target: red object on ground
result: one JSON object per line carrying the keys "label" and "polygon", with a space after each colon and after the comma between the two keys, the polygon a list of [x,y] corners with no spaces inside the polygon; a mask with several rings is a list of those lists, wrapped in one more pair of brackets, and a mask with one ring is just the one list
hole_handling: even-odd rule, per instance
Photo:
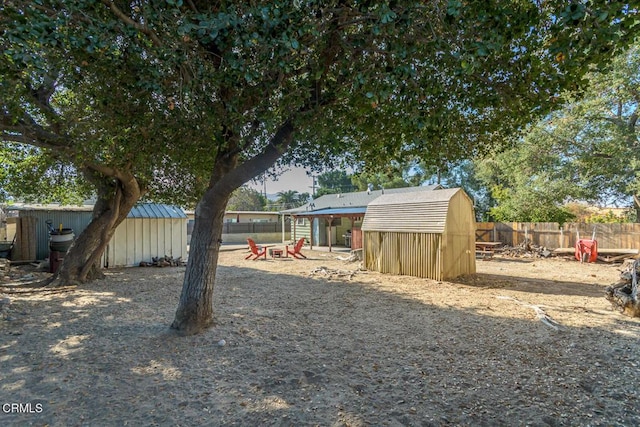
{"label": "red object on ground", "polygon": [[582,262],[597,262],[597,241],[595,240],[580,239],[576,242],[575,249],[575,255],[576,259]]}
{"label": "red object on ground", "polygon": [[266,260],[267,252],[267,248],[263,248],[260,246],[256,245],[255,241],[249,238],[247,239],[251,253],[244,259],[249,259],[253,257],[254,261],[261,257],[265,258]]}
{"label": "red object on ground", "polygon": [[289,250],[289,246],[285,247],[287,258],[290,253],[294,258],[300,259],[307,258],[305,255],[300,252],[305,242],[305,238],[304,237],[300,239],[299,239],[295,246],[294,246],[293,250]]}

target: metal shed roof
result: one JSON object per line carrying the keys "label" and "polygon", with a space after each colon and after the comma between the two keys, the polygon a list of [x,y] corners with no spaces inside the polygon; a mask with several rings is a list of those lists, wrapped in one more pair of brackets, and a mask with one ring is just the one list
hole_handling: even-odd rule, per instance
{"label": "metal shed roof", "polygon": [[[129,218],[187,218],[186,214],[180,207],[176,206],[162,204],[148,203],[142,203],[134,206],[126,217]],[[93,205],[65,205],[51,204],[47,205],[39,204],[17,204],[5,207],[7,211],[13,210],[20,211],[44,211],[55,212],[55,211],[72,213],[75,212],[93,212]]]}
{"label": "metal shed roof", "polygon": [[31,204],[18,203],[7,206],[3,208],[7,211],[53,211],[76,212],[91,212],[93,209],[93,205],[70,205],[48,204]]}
{"label": "metal shed roof", "polygon": [[126,218],[188,218],[184,211],[180,207],[161,204],[146,203],[144,204],[138,204],[133,207]]}
{"label": "metal shed roof", "polygon": [[455,194],[463,190],[459,188],[437,190],[429,192],[417,192],[401,194],[390,194],[381,196],[369,204],[362,225],[362,231],[368,231],[416,232],[423,233],[444,233],[450,201]]}

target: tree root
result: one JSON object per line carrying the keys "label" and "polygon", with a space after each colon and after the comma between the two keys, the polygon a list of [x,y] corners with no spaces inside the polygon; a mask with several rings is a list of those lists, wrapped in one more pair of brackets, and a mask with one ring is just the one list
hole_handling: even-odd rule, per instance
{"label": "tree root", "polygon": [[612,285],[607,288],[605,297],[612,305],[617,310],[626,315],[632,317],[640,317],[640,300],[636,297],[634,298],[632,290],[632,283],[621,282]]}

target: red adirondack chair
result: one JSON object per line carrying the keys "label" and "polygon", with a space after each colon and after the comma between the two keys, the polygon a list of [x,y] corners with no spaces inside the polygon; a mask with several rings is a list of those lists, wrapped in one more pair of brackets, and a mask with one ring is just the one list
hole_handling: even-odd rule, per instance
{"label": "red adirondack chair", "polygon": [[263,247],[257,245],[253,239],[248,238],[247,240],[250,248],[251,252],[245,259],[249,259],[253,257],[254,261],[261,257],[261,256],[265,259],[266,259],[267,253],[267,248],[261,248]]}
{"label": "red adirondack chair", "polygon": [[295,246],[294,245],[293,250],[289,250],[289,246],[286,246],[286,257],[290,254],[295,258],[299,259],[306,258],[304,259],[308,258],[303,254],[300,251],[302,248],[305,242],[305,238],[304,237],[300,239],[299,239]]}

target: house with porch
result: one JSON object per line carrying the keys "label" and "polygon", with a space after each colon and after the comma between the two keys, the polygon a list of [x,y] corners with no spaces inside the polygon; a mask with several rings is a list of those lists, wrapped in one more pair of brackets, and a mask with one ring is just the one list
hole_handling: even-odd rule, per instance
{"label": "house with porch", "polygon": [[368,205],[377,198],[385,194],[397,194],[437,190],[443,188],[439,185],[374,190],[346,193],[324,195],[300,207],[279,212],[284,216],[290,216],[292,224],[291,229],[291,237],[293,241],[304,237],[311,246],[340,246],[358,249],[362,247],[362,234],[361,227]]}

